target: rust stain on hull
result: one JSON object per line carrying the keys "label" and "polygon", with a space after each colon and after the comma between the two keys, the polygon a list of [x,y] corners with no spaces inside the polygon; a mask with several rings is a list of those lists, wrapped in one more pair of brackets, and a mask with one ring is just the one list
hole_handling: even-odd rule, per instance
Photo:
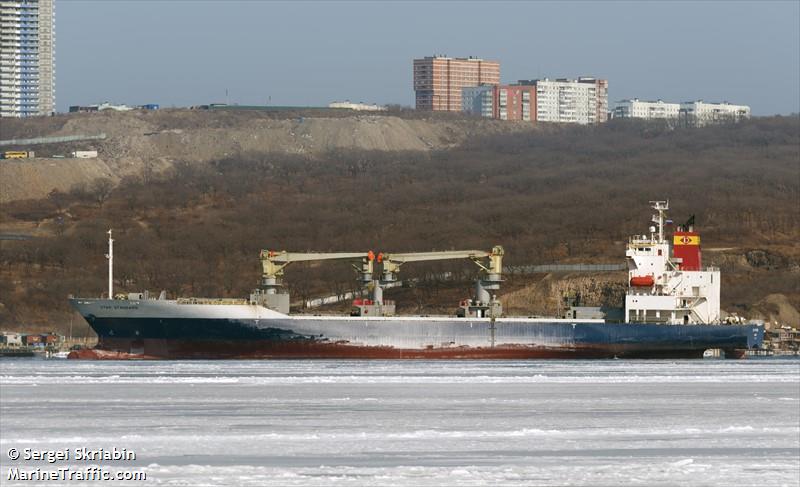
{"label": "rust stain on hull", "polygon": [[324,343],[309,341],[188,341],[153,339],[136,340],[104,338],[96,349],[75,351],[67,358],[93,360],[207,359],[499,359],[503,360],[526,359],[599,359],[622,358],[702,358],[704,349],[676,350],[672,349],[644,351],[622,345],[606,346],[550,348],[502,344],[492,347],[433,347],[422,349],[408,349],[378,346],[361,346],[344,343]]}

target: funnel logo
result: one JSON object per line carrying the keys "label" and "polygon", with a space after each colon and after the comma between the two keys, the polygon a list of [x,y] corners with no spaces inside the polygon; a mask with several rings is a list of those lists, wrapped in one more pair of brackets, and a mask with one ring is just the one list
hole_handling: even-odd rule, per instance
{"label": "funnel logo", "polygon": [[673,241],[673,245],[699,245],[700,241],[699,236],[695,235],[675,235]]}

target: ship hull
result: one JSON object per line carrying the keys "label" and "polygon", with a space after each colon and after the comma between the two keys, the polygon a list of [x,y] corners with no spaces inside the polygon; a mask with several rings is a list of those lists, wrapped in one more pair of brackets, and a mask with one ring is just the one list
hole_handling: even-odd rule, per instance
{"label": "ship hull", "polygon": [[401,348],[386,346],[366,346],[341,343],[293,342],[264,340],[248,341],[224,340],[199,340],[151,339],[139,340],[106,338],[101,341],[96,349],[74,353],[71,358],[107,360],[144,360],[165,359],[186,360],[201,359],[206,360],[229,359],[466,359],[485,360],[498,359],[507,360],[540,359],[677,358],[702,358],[705,348],[684,348],[667,345],[661,349],[645,346],[596,345],[590,346],[541,347],[507,344],[490,347],[477,347],[457,346],[419,349]]}
{"label": "ship hull", "polygon": [[105,300],[72,300],[74,305],[98,335],[98,349],[74,354],[73,358],[210,359],[537,359],[630,358],[702,358],[705,350],[715,348],[731,351],[759,347],[763,338],[763,327],[756,325],[682,325],[605,323],[601,320],[571,320],[512,318],[396,317],[380,318],[314,316],[286,316],[259,306],[186,305],[168,301],[121,302]]}

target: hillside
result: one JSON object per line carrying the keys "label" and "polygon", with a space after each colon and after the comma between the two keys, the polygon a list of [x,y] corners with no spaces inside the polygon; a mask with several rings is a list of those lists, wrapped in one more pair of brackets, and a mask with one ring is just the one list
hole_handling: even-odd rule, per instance
{"label": "hillside", "polygon": [[[64,114],[45,118],[4,120],[1,139],[11,139],[106,134],[106,140],[39,145],[4,149],[36,150],[37,158],[29,160],[12,160],[0,162],[0,202],[43,197],[53,190],[67,191],[75,185],[91,185],[96,179],[107,178],[116,185],[123,177],[162,172],[177,163],[200,163],[255,153],[280,153],[317,156],[336,150],[429,151],[453,147],[478,134],[505,133],[532,130],[529,124],[512,124],[460,117],[413,118],[405,113],[369,115],[337,110],[286,112],[183,110],[171,110]],[[99,151],[98,159],[54,159],[47,156],[91,149]]]}
{"label": "hillside", "polygon": [[[795,325],[800,307],[800,126],[797,117],[758,119],[737,125],[675,130],[652,124],[611,123],[598,127],[541,127],[529,129],[467,119],[424,120],[378,117],[303,119],[302,124],[377,126],[417,127],[416,140],[438,133],[433,145],[380,151],[365,141],[363,148],[344,147],[300,153],[296,142],[276,146],[281,150],[248,150],[200,160],[171,161],[162,171],[118,177],[117,185],[103,179],[40,199],[8,201],[2,205],[0,232],[37,235],[28,241],[3,241],[0,281],[0,327],[63,330],[70,317],[64,298],[69,294],[95,297],[105,290],[105,230],[114,227],[117,290],[166,289],[171,296],[243,296],[258,283],[260,248],[327,251],[382,251],[506,247],[508,264],[621,262],[627,236],[646,231],[650,215],[648,200],[670,198],[676,223],[694,214],[702,236],[704,263],[721,267],[724,310]],[[565,290],[578,288],[595,305],[617,299],[622,275],[510,276],[501,295],[515,314],[552,314]],[[286,275],[294,297],[302,298],[354,288],[354,275],[347,266],[293,266]],[[424,286],[389,293],[405,303],[403,311],[439,312],[452,310],[455,298],[464,296],[467,281],[424,282]],[[425,267],[410,265],[402,271],[408,277],[423,277],[427,271],[474,271],[468,267],[439,264]],[[243,114],[265,124],[290,123]],[[229,129],[199,126],[198,132]],[[151,114],[133,114],[132,120],[146,119]],[[400,139],[388,134],[382,141]]]}

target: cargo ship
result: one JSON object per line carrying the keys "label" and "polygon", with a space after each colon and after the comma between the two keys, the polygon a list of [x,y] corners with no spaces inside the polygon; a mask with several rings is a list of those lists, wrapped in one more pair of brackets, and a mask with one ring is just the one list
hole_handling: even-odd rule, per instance
{"label": "cargo ship", "polygon": [[[167,298],[165,292],[152,297],[147,293],[113,294],[113,240],[109,231],[108,298],[70,298],[70,302],[99,336],[96,348],[73,352],[69,358],[100,359],[419,359],[664,358],[702,358],[705,350],[720,349],[729,357],[742,357],[746,350],[761,347],[765,329],[759,324],[724,324],[720,317],[720,270],[702,266],[699,234],[695,232],[693,219],[666,236],[668,201],[655,201],[651,203],[654,212],[648,234],[629,237],[626,250],[628,278],[625,302],[615,323],[598,308],[571,306],[559,318],[506,317],[496,295],[502,281],[504,249],[497,245],[489,251],[458,251],[378,254],[371,252],[302,253],[261,250],[260,257],[263,269],[261,284],[247,299]],[[400,270],[405,263],[467,258],[479,267],[473,296],[461,302],[453,316],[396,316],[394,302],[383,298],[383,289],[397,284]],[[354,299],[350,316],[289,314],[289,296],[281,284],[284,271],[290,263],[329,260],[351,261],[368,298]]]}

